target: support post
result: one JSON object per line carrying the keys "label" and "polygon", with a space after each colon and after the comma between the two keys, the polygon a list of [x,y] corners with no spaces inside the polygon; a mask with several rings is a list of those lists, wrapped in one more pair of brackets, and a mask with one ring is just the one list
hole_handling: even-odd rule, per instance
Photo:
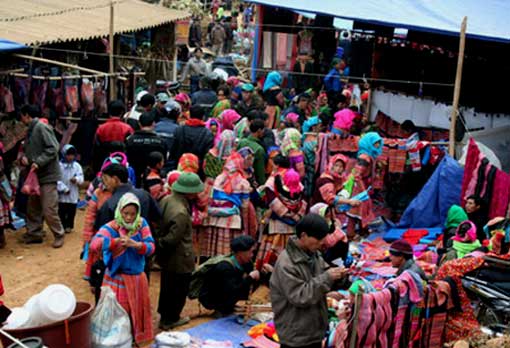
{"label": "support post", "polygon": [[466,32],[467,22],[467,17],[464,17],[461,25],[460,38],[458,60],[456,74],[456,78],[454,88],[454,95],[452,109],[450,128],[449,141],[449,152],[450,156],[454,157],[455,153],[455,128],[457,119],[462,77],[462,73],[464,57],[465,47]]}
{"label": "support post", "polygon": [[116,85],[114,73],[114,48],[115,50],[114,41],[114,4],[113,0],[110,0],[110,14],[109,37],[109,63],[110,83],[109,88],[110,86],[110,100],[116,99]]}

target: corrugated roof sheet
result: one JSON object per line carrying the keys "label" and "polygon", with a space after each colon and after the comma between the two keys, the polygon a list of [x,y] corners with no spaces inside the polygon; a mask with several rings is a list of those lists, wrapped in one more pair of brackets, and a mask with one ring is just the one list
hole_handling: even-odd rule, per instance
{"label": "corrugated roof sheet", "polygon": [[[3,0],[0,7],[0,36],[6,39],[29,45],[92,39],[109,35],[110,11],[109,0]],[[189,17],[190,13],[169,9],[160,5],[153,5],[137,0],[119,0],[115,2],[114,23],[114,30],[116,34],[146,29]]]}

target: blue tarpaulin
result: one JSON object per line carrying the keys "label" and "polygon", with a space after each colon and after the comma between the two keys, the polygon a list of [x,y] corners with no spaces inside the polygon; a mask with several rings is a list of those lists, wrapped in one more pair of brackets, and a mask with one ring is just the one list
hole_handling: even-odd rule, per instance
{"label": "blue tarpaulin", "polygon": [[398,227],[438,227],[443,225],[446,219],[448,209],[454,204],[459,204],[460,200],[462,180],[464,170],[454,159],[446,155],[436,169],[433,174],[420,192],[410,204],[403,214]]}
{"label": "blue tarpaulin", "polygon": [[324,0],[320,1],[300,0],[248,0],[252,2],[264,5],[309,12],[362,22],[421,31],[459,36],[461,22],[464,16],[468,16],[467,36],[484,40],[489,40],[505,42],[510,42],[510,22],[508,18],[510,11],[510,0],[429,0],[425,1],[407,0],[391,0],[387,1],[373,0],[354,1],[350,0]]}
{"label": "blue tarpaulin", "polygon": [[0,52],[5,51],[17,50],[27,48],[25,45],[11,41],[5,39],[1,39],[0,37]]}

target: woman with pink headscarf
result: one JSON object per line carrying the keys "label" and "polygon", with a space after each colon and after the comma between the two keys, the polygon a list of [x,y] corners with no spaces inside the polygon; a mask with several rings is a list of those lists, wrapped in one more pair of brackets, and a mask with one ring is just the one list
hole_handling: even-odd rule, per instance
{"label": "woman with pink headscarf", "polygon": [[351,129],[353,124],[354,119],[356,118],[356,114],[352,110],[348,109],[342,109],[334,114],[335,120],[333,124],[332,131],[333,133],[341,136],[345,136],[349,135]]}
{"label": "woman with pink headscarf", "polygon": [[221,118],[222,128],[224,130],[234,130],[235,125],[241,118],[241,117],[235,110],[231,109],[227,109],[221,113],[220,120]]}
{"label": "woman with pink headscarf", "polygon": [[452,237],[453,244],[451,248],[449,248],[447,252],[443,257],[440,264],[444,263],[444,262],[461,258],[473,252],[482,247],[481,243],[477,238],[476,227],[474,223],[468,220],[466,220],[460,224],[457,228],[456,233],[454,237]]}

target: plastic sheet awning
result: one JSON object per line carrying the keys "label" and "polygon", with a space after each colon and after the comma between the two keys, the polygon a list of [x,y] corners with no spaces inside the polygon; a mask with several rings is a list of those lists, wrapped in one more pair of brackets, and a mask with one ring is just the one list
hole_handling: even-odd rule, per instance
{"label": "plastic sheet awning", "polygon": [[1,39],[0,37],[0,52],[18,50],[26,48],[28,48],[22,44],[4,39]]}
{"label": "plastic sheet awning", "polygon": [[452,35],[459,35],[461,23],[464,16],[468,16],[467,37],[510,43],[510,22],[507,18],[510,14],[510,1],[504,0],[415,0],[389,0],[385,1],[371,0],[356,1],[346,0],[324,0],[320,1],[298,0],[249,0],[251,2],[263,5],[285,8],[292,10],[310,12],[363,22],[394,27]]}
{"label": "plastic sheet awning", "polygon": [[454,204],[460,204],[461,189],[464,170],[454,159],[446,155],[436,169],[433,174],[420,192],[410,204],[404,212],[398,225],[400,228],[411,227],[439,227],[443,225],[446,219],[448,209]]}

